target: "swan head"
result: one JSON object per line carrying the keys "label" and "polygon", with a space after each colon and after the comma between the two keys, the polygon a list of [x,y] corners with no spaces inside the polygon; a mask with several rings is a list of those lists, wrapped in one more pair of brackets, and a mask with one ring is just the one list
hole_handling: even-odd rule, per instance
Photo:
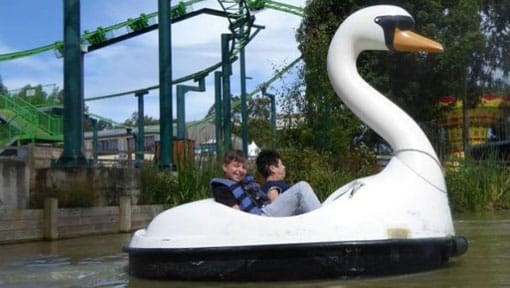
{"label": "swan head", "polygon": [[[359,10],[347,17],[338,29],[332,41],[342,42],[338,45],[352,45],[351,50],[356,55],[365,50],[386,50],[404,52],[420,52],[439,53],[443,51],[442,45],[437,42],[412,32],[415,23],[413,17],[405,10],[397,6],[387,5],[376,5]],[[342,37],[335,37],[340,34]]]}
{"label": "swan head", "polygon": [[349,108],[365,123],[389,143],[395,153],[396,157],[417,175],[438,187],[444,187],[444,177],[436,154],[433,147],[425,134],[418,125],[410,116],[375,89],[359,75],[356,65],[356,60],[360,52],[367,50],[379,50],[409,52],[427,52],[438,53],[444,51],[441,44],[411,31],[414,27],[414,19],[407,11],[397,6],[387,5],[376,5],[359,10],[346,18],[337,30],[332,40],[328,51],[327,62],[327,68],[331,83],[336,93]]}

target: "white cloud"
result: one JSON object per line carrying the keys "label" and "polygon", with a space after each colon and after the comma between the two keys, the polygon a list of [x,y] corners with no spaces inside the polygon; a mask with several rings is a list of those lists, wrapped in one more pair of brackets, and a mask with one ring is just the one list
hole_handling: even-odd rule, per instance
{"label": "white cloud", "polygon": [[[156,30],[140,36],[86,54],[84,64],[84,90],[86,98],[108,95],[157,85],[159,80],[158,34]],[[273,67],[293,61],[299,54],[295,40],[295,32],[301,20],[298,16],[267,9],[256,14],[256,24],[266,26],[246,47],[246,63],[247,75],[254,78],[247,83],[249,92],[274,74]],[[172,25],[173,79],[179,78],[202,70],[221,61],[221,33],[228,33],[228,21],[220,17],[202,15]],[[37,55],[12,61],[0,62],[0,71],[4,84],[11,88],[18,88],[28,84],[32,85],[54,83],[62,89],[63,74],[62,59],[56,59],[51,51]],[[100,26],[109,26],[143,14],[157,11],[157,1],[111,1],[89,0],[82,2],[82,29],[92,30]],[[86,102],[91,112],[121,122],[130,117],[137,108],[137,99],[132,95]],[[214,77],[212,73],[206,79],[207,89],[204,93],[190,92],[186,95],[186,121],[202,119],[214,102]],[[145,96],[145,114],[159,119],[159,90],[155,89]],[[239,62],[233,64],[234,74],[231,79],[232,93],[239,94]],[[221,10],[217,1],[209,0],[193,5],[193,11],[206,7]],[[0,51],[9,51],[8,43],[0,39]],[[304,6],[304,0],[293,0],[284,2],[298,6]],[[62,39],[47,39],[49,44]]]}

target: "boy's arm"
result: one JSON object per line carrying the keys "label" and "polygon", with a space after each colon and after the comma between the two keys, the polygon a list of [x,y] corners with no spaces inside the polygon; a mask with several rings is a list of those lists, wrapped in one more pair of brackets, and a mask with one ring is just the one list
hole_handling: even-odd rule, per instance
{"label": "boy's arm", "polygon": [[277,199],[280,193],[280,188],[277,186],[273,186],[268,189],[267,196],[270,200],[272,202]]}
{"label": "boy's arm", "polygon": [[221,185],[216,185],[212,190],[215,201],[236,209],[239,209],[239,206],[237,200],[233,195],[231,190],[227,186]]}

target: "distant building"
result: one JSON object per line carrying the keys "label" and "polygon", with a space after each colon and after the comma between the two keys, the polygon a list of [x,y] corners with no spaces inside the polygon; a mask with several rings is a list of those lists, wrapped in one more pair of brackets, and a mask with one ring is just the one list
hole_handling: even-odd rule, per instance
{"label": "distant building", "polygon": [[[98,131],[97,150],[98,160],[105,162],[119,162],[134,160],[135,146],[137,129],[133,127],[130,131],[125,128],[112,128]],[[216,153],[215,125],[206,122],[188,126],[186,133],[186,139],[194,142],[194,154],[209,153]],[[150,161],[154,160],[157,144],[160,140],[159,125],[144,126],[144,159]],[[92,159],[94,156],[93,132],[85,132],[84,136],[85,140],[85,152],[87,158]],[[242,145],[242,140],[240,137],[233,135],[233,148],[241,149]],[[176,136],[176,127],[173,128],[174,141],[177,141]]]}

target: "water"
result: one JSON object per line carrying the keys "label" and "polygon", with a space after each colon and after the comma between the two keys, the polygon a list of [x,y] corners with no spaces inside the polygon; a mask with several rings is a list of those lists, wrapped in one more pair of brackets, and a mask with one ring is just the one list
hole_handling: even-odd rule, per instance
{"label": "water", "polygon": [[127,256],[120,248],[130,240],[130,234],[120,234],[89,237],[48,242],[38,242],[0,246],[0,287],[157,287],[180,287],[184,288],[199,287],[256,287],[265,288],[284,287],[307,288],[323,287],[327,288],[362,287],[510,287],[510,225],[510,210],[483,215],[467,214],[457,215],[455,223],[457,233],[468,238],[470,246],[466,254],[451,261],[448,265],[440,269],[424,273],[390,277],[363,279],[291,282],[255,283],[241,283],[177,282],[144,280],[129,276],[126,271],[128,261]]}

